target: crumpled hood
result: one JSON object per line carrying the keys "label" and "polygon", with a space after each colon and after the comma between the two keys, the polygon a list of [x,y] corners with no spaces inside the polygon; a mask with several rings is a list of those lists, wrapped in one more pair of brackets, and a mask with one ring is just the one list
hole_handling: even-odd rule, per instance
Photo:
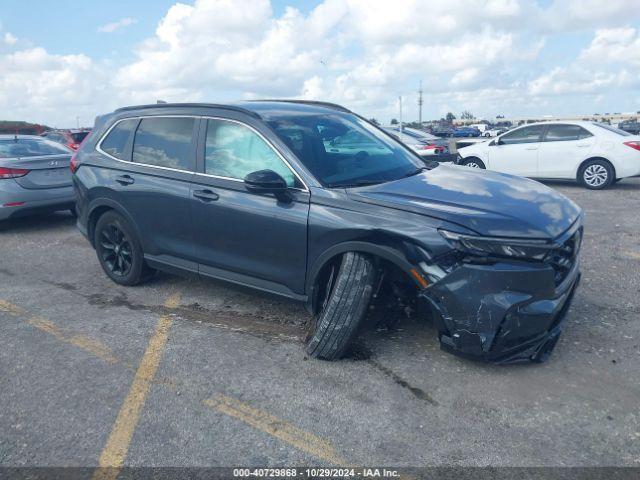
{"label": "crumpled hood", "polygon": [[349,189],[348,193],[354,200],[426,215],[459,224],[482,235],[535,238],[555,238],[569,228],[581,214],[580,207],[563,195],[538,182],[515,176],[460,166],[441,165],[417,175],[391,182],[365,187]]}

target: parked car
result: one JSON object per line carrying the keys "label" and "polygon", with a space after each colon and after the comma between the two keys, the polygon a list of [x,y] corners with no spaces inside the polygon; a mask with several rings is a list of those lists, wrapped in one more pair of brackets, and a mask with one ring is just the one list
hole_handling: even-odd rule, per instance
{"label": "parked car", "polygon": [[479,123],[475,124],[472,124],[468,126],[471,128],[475,128],[480,131],[481,134],[484,134],[489,127],[486,123]]}
{"label": "parked car", "polygon": [[[373,301],[380,307],[393,298],[431,318],[438,331],[441,344],[448,351],[500,363],[545,360],[553,348],[580,277],[578,257],[583,221],[581,209],[567,198],[534,180],[430,162],[350,110],[332,104],[298,101],[265,101],[223,105],[201,104],[168,104],[128,107],[97,118],[93,135],[82,145],[72,161],[74,187],[78,198],[79,228],[93,245],[105,274],[120,286],[141,283],[156,269],[217,278],[302,301],[313,316],[306,351],[315,358],[334,359],[344,354]],[[326,139],[348,136],[355,132],[376,149],[332,151],[326,148]]]}
{"label": "parked car", "polygon": [[482,135],[485,137],[494,137],[506,132],[508,129],[504,127],[490,127],[492,128],[485,129],[485,130]]}
{"label": "parked car", "polygon": [[50,130],[42,133],[42,136],[50,140],[64,145],[73,150],[77,150],[82,142],[90,132],[90,130],[84,129],[79,129],[75,130]]}
{"label": "parked car", "polygon": [[459,164],[534,178],[559,179],[575,179],[588,189],[603,189],[622,178],[640,175],[640,137],[601,123],[582,121],[558,123],[554,122],[529,124],[512,130],[491,141],[466,147],[459,150]]}
{"label": "parked car", "polygon": [[438,125],[431,128],[431,134],[438,137],[445,138],[452,137],[456,130],[452,127],[444,125]]}
{"label": "parked car", "polygon": [[640,122],[636,121],[624,121],[626,122],[621,122],[618,126],[619,129],[635,135],[639,135],[640,133]]}
{"label": "parked car", "polygon": [[451,136],[454,137],[479,137],[481,134],[480,130],[476,128],[472,127],[459,127],[454,130],[454,131]]}
{"label": "parked car", "polygon": [[425,156],[444,155],[449,153],[448,141],[435,136],[426,132],[416,129],[405,127],[400,131],[399,127],[391,126],[389,127],[384,127],[384,130],[395,136],[421,156]]}
{"label": "parked car", "polygon": [[0,135],[0,220],[33,214],[65,210],[74,211],[74,196],[69,168],[70,159],[73,152],[66,147],[38,136],[26,135]]}

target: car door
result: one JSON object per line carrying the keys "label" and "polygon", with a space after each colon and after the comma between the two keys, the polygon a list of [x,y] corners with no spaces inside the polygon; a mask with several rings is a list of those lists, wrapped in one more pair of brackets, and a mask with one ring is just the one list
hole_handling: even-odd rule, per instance
{"label": "car door", "polygon": [[588,157],[595,144],[596,137],[586,129],[578,125],[568,124],[550,124],[540,145],[538,161],[538,177],[543,178],[574,178],[579,164]]}
{"label": "car door", "polygon": [[538,153],[546,125],[532,125],[518,128],[499,137],[495,140],[489,143],[488,157],[489,163],[487,166],[488,169],[506,173],[529,177],[533,177],[537,176],[538,170]]}
{"label": "car door", "polygon": [[[123,120],[116,124],[99,145],[99,150],[117,160],[108,171],[104,172],[111,197],[126,210],[133,221],[139,234],[143,250],[147,258],[197,271],[192,240],[192,227],[190,219],[190,189],[195,167],[195,147],[199,119],[192,116],[155,116]],[[123,138],[126,138],[126,146],[122,146]]]}
{"label": "car door", "polygon": [[[200,264],[199,270],[202,275],[220,278],[294,297],[303,294],[306,271],[307,241],[307,226],[310,196],[307,188],[276,149],[256,128],[238,120],[219,118],[202,118],[198,151],[198,172],[193,180],[191,196],[191,211],[194,227],[194,239]],[[272,194],[250,193],[245,187],[243,180],[248,173],[266,169],[274,170],[286,180],[289,187],[290,201],[279,200]]]}

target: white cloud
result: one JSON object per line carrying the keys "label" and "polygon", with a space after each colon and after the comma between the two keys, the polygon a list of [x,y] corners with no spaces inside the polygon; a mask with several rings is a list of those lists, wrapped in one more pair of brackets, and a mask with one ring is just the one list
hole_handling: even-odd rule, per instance
{"label": "white cloud", "polygon": [[120,29],[125,28],[134,24],[137,23],[137,20],[130,17],[125,17],[115,22],[109,23],[98,27],[97,31],[101,33],[112,33]]}
{"label": "white cloud", "polygon": [[[324,0],[308,13],[290,6],[276,15],[269,0],[195,0],[188,3],[175,3],[158,23],[155,33],[134,48],[134,60],[124,64],[103,64],[83,55],[56,55],[41,48],[22,48],[20,52],[0,53],[0,110],[19,117],[63,123],[80,112],[88,117],[125,104],[166,101],[223,101],[241,98],[294,97],[340,102],[366,115],[387,119],[395,115],[398,94],[406,97],[405,116],[417,117],[414,94],[420,79],[425,87],[425,118],[466,109],[482,114],[546,112],[589,109],[588,102],[615,102],[637,97],[640,66],[640,35],[633,21],[640,18],[637,0],[608,0],[606,10],[595,0],[559,0],[544,8],[533,0],[432,0],[427,4],[418,0]],[[113,32],[136,22],[128,17],[100,27],[100,32]],[[571,53],[576,43],[565,49],[562,43],[569,37],[585,43],[579,54]],[[611,106],[620,110],[637,109],[627,104]]]}
{"label": "white cloud", "polygon": [[4,37],[3,39],[5,44],[10,45],[15,45],[19,39],[9,32],[5,32]]}

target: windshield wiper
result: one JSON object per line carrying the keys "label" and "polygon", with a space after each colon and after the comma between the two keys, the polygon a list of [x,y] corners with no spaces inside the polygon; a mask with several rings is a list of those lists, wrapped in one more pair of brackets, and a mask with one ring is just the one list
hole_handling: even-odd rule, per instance
{"label": "windshield wiper", "polygon": [[401,177],[401,178],[405,178],[417,175],[425,171],[431,170],[427,167],[419,167],[414,171],[410,172],[407,174]]}
{"label": "windshield wiper", "polygon": [[327,184],[327,187],[332,188],[349,188],[367,186],[379,184],[384,182],[383,181],[365,180],[357,180],[347,183],[331,183]]}

